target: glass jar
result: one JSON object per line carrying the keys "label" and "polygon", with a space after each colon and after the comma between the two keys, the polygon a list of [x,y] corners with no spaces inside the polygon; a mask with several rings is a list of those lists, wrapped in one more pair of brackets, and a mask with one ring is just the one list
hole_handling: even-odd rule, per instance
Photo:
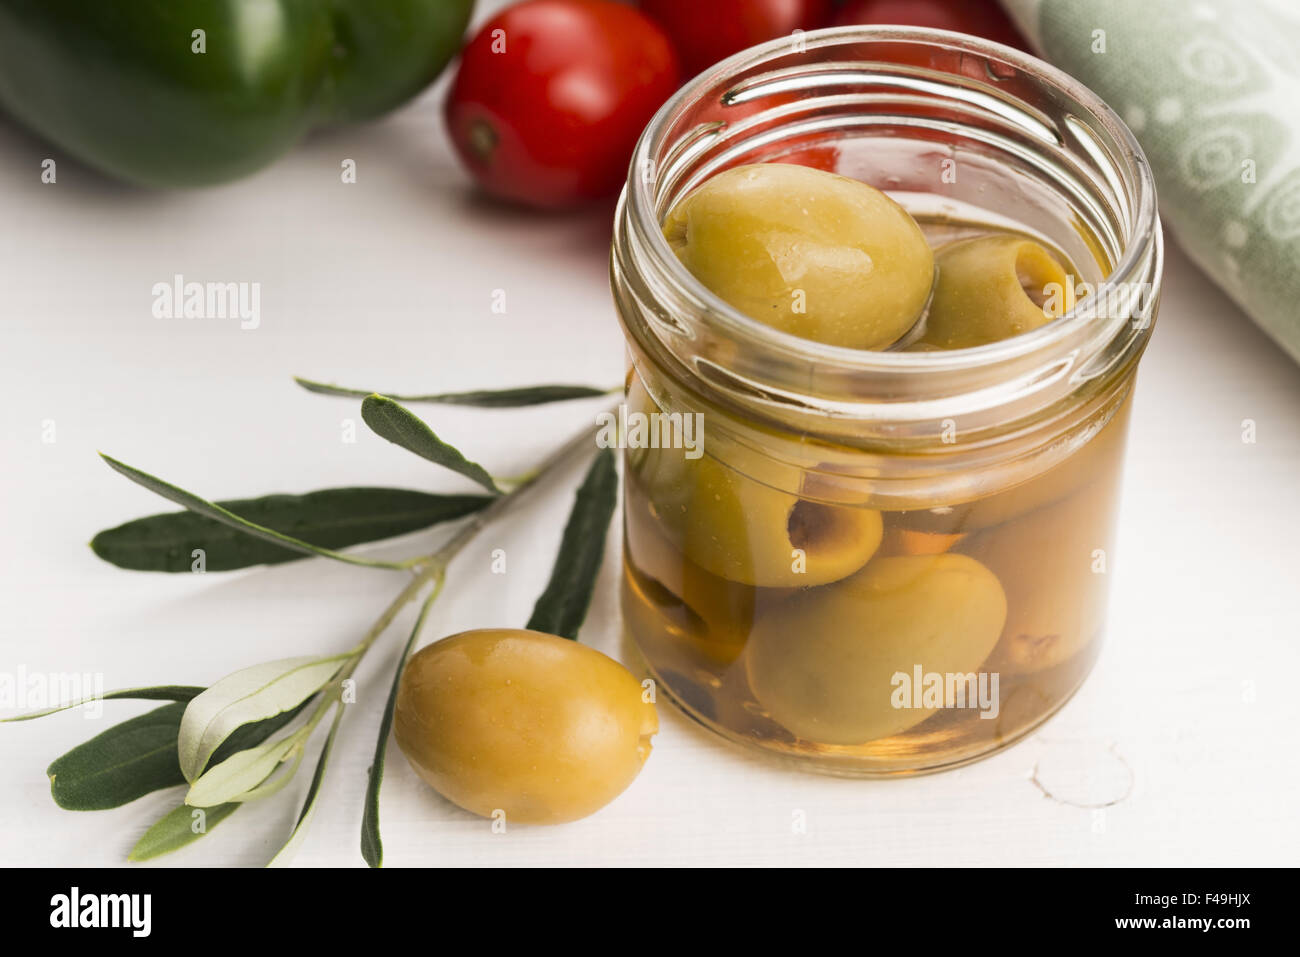
{"label": "glass jar", "polygon": [[[610,281],[628,345],[623,602],[624,626],[661,688],[693,719],[724,736],[814,769],[867,776],[950,768],[998,750],[1035,728],[1073,695],[1096,659],[1103,626],[1124,442],[1137,362],[1148,340],[1159,297],[1162,245],[1152,175],[1133,136],[1111,110],[1075,80],[1024,53],[964,35],[899,27],[853,27],[797,34],[743,52],[697,77],[661,109],[640,140],[616,217]],[[916,218],[933,244],[979,232],[1008,230],[1034,237],[1073,265],[1079,297],[1068,314],[1033,331],[989,345],[949,351],[861,351],[801,339],[745,316],[705,288],[677,261],[660,229],[667,211],[710,176],[736,165],[775,161],[818,166],[884,189]]]}

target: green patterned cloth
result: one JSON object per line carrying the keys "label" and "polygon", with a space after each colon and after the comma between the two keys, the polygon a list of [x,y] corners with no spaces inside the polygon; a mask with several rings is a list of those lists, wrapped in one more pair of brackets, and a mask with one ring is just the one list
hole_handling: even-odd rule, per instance
{"label": "green patterned cloth", "polygon": [[1188,254],[1264,329],[1300,362],[1300,0],[1001,0],[1043,57],[1088,85],[1123,117],[1143,146],[1155,173],[1164,223]]}

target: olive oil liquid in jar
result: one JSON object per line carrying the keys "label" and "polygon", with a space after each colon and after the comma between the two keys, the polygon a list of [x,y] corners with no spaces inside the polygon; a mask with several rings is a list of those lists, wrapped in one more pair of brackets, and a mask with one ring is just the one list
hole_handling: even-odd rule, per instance
{"label": "olive oil liquid in jar", "polygon": [[[663,107],[641,138],[616,217],[610,281],[628,345],[627,420],[660,426],[626,435],[623,624],[662,691],[698,722],[725,737],[810,769],[857,775],[916,773],[953,767],[996,751],[1032,730],[1068,701],[1097,658],[1105,620],[1124,445],[1137,364],[1151,332],[1159,297],[1162,247],[1152,175],[1132,135],[1110,109],[1076,81],[1028,55],[972,37],[898,26],[812,31],[750,49],[698,76]],[[870,351],[815,343],[746,316],[704,287],[675,256],[661,229],[670,209],[711,177],[736,166],[772,162],[813,166],[881,189],[913,215],[933,247],[976,234],[1026,237],[1051,250],[1076,285],[1068,313],[1031,331],[982,346],[943,350]]]}

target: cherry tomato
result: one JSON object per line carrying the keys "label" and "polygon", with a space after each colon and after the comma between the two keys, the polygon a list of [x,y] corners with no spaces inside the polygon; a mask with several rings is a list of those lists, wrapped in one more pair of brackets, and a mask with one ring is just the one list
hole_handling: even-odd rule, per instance
{"label": "cherry tomato", "polygon": [[526,0],[504,10],[484,26],[466,46],[446,105],[446,119],[452,140],[462,160],[485,190],[500,197],[543,208],[571,207],[615,193],[624,181],[637,138],[652,115],[677,86],[681,70],[669,40],[661,29],[636,10],[611,0]]}
{"label": "cherry tomato", "polygon": [[693,75],[721,60],[752,45],[792,33],[795,29],[807,30],[825,26],[831,11],[831,0],[638,0],[639,8],[662,25],[672,39],[688,74]]}
{"label": "cherry tomato", "polygon": [[833,18],[833,24],[838,26],[880,24],[895,24],[949,30],[978,36],[1027,51],[1028,45],[996,0],[850,0]]}

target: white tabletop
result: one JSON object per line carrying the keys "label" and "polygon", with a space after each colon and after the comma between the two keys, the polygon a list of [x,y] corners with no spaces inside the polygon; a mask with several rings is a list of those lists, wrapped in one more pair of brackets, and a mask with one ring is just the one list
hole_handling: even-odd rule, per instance
{"label": "white tabletop", "polygon": [[[380,124],[320,135],[271,168],[231,187],[161,195],[115,186],[67,160],[53,186],[40,183],[41,161],[53,151],[6,121],[0,124],[0,421],[4,468],[0,470],[0,666],[10,673],[101,672],[107,688],[163,683],[205,684],[256,661],[349,647],[400,586],[394,574],[315,560],[227,574],[162,576],[122,571],[98,561],[84,544],[97,529],[170,507],[106,469],[96,448],[216,499],[362,483],[459,490],[465,487],[366,432],[355,402],[309,395],[292,385],[292,373],[381,390],[453,390],[551,382],[619,383],[624,357],[606,283],[609,210],[565,218],[508,210],[475,198],[443,139],[440,86]],[[1296,729],[1300,646],[1295,597],[1300,558],[1300,371],[1174,248],[1170,248],[1161,318],[1143,366],[1129,449],[1108,644],[1084,690],[1035,736],[966,769],[905,781],[852,781],[792,772],[730,748],[664,705],[654,753],[634,786],[595,817],[559,828],[512,827],[503,835],[426,789],[391,746],[381,809],[388,864],[1295,864],[1298,856]],[[97,722],[76,712],[0,728],[0,864],[119,864],[145,827],[177,802],[177,792],[155,794],[118,810],[72,814],[53,805],[43,770],[54,756],[150,703],[113,702]],[[461,555],[425,636],[430,639],[474,626],[520,626],[547,577],[580,464]],[[403,629],[397,628],[361,670],[358,704],[344,723],[312,830],[295,859],[299,865],[357,865],[360,810],[375,729]],[[500,475],[520,472],[589,418],[590,406],[570,404],[507,412],[424,407],[439,432]],[[174,865],[263,864],[289,831],[309,774],[303,772],[286,793],[243,810],[195,846],[162,861]],[[243,331],[235,320],[154,318],[152,286],[179,273],[192,280],[261,283],[261,326]],[[616,605],[617,548],[611,548],[582,640],[625,660]],[[507,575],[486,574],[493,548],[507,549]],[[342,160],[356,160],[357,183],[340,183]],[[506,290],[506,314],[492,312],[494,290]],[[348,418],[358,424],[356,443],[343,441]],[[1242,442],[1247,418],[1258,439]]]}

